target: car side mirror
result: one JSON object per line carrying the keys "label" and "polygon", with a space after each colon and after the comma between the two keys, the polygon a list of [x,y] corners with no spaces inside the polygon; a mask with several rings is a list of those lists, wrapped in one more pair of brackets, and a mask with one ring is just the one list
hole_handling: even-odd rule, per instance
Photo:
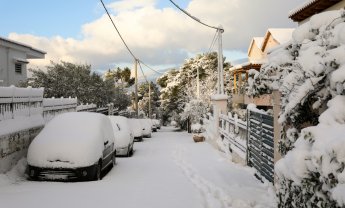
{"label": "car side mirror", "polygon": [[105,143],[104,141],[104,146],[106,146],[109,142],[110,141],[106,141]]}

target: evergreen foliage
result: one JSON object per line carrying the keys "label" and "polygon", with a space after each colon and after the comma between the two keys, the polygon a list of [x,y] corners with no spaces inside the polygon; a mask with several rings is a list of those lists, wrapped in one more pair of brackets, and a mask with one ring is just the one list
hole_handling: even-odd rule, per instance
{"label": "evergreen foliage", "polygon": [[[210,104],[210,96],[214,93],[217,80],[217,53],[214,52],[197,56],[189,59],[178,69],[172,70],[164,74],[164,75],[157,79],[157,83],[161,86],[161,102],[163,121],[166,123],[173,120],[182,125],[181,115],[187,103],[197,98],[197,69],[199,69],[200,87],[200,100],[208,105]],[[225,69],[230,67],[230,63],[224,63],[224,67]]]}
{"label": "evergreen foliage", "polygon": [[297,28],[293,35],[293,41],[270,52],[268,64],[264,65],[260,72],[251,71],[247,93],[253,96],[272,92],[276,88],[281,92],[281,113],[279,119],[283,126],[282,137],[279,144],[279,149],[284,157],[276,164],[278,207],[303,207],[307,208],[322,207],[345,207],[343,199],[336,200],[335,190],[345,183],[343,178],[345,149],[338,147],[344,144],[343,137],[345,116],[339,106],[344,105],[345,101],[344,97],[345,93],[344,60],[345,49],[344,28],[345,14],[344,10],[321,13],[311,18],[311,20]]}
{"label": "evergreen foliage", "polygon": [[110,80],[103,81],[102,76],[96,73],[91,71],[91,65],[80,65],[62,61],[58,63],[51,62],[51,65],[47,66],[46,71],[40,70],[42,69],[32,70],[32,77],[28,79],[25,83],[21,83],[21,86],[44,87],[44,97],[57,97],[55,98],[64,97],[77,97],[79,103],[93,103],[98,105],[96,106],[104,106],[112,101],[114,95],[113,90],[114,83]]}

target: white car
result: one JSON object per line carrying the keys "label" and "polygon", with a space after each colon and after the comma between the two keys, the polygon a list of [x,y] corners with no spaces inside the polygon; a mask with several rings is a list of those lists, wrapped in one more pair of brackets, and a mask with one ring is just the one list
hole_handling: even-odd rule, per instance
{"label": "white car", "polygon": [[156,125],[157,129],[160,129],[161,127],[161,125],[160,120],[156,119],[153,119],[153,120]]}
{"label": "white car", "polygon": [[140,119],[136,119],[132,118],[133,119],[128,119],[130,125],[130,129],[133,135],[134,139],[134,141],[143,141],[143,128],[140,121],[138,120]]}
{"label": "white car", "polygon": [[128,156],[128,157],[132,155],[133,153],[134,138],[132,132],[131,133],[129,122],[127,118],[122,116],[109,116],[110,119],[113,127],[115,137],[116,155]]}
{"label": "white car", "polygon": [[143,137],[147,138],[151,138],[152,126],[152,124],[151,119],[139,119],[141,124],[143,128]]}
{"label": "white car", "polygon": [[29,178],[33,180],[83,180],[100,180],[102,173],[107,167],[111,167],[115,165],[115,159],[116,151],[114,145],[114,135],[111,123],[108,117],[102,114],[85,112],[71,112],[59,115],[52,119],[34,139],[29,147],[27,157]]}

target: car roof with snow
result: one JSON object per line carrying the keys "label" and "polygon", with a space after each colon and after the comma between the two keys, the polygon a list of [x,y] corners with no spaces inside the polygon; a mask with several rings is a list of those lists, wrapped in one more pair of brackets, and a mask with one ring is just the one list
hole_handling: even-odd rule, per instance
{"label": "car roof with snow", "polygon": [[110,121],[107,116],[98,113],[82,112],[69,112],[57,116],[49,122],[31,143],[28,152],[28,161],[31,165],[42,166],[58,166],[58,163],[54,164],[50,163],[53,161],[69,161],[68,166],[74,167],[91,165],[101,157],[105,142],[113,143],[114,139],[113,130]]}

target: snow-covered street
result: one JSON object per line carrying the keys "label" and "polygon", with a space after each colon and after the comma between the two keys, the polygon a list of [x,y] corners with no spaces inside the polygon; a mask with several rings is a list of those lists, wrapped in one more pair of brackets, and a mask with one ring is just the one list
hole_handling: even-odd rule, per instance
{"label": "snow-covered street", "polygon": [[260,207],[274,207],[274,193],[270,188],[256,180],[251,169],[232,163],[223,155],[206,142],[200,143],[193,143],[192,135],[185,132],[177,132],[172,128],[164,127],[158,132],[153,134],[153,136],[140,143],[135,143],[135,152],[132,158],[118,158],[116,167],[111,170],[101,181],[73,183],[47,182],[34,182],[28,181],[20,174],[26,161],[22,160],[8,175],[0,175],[0,195],[1,207],[11,208],[26,207],[48,207],[52,208],[71,207],[94,207],[151,208],[191,208]]}

